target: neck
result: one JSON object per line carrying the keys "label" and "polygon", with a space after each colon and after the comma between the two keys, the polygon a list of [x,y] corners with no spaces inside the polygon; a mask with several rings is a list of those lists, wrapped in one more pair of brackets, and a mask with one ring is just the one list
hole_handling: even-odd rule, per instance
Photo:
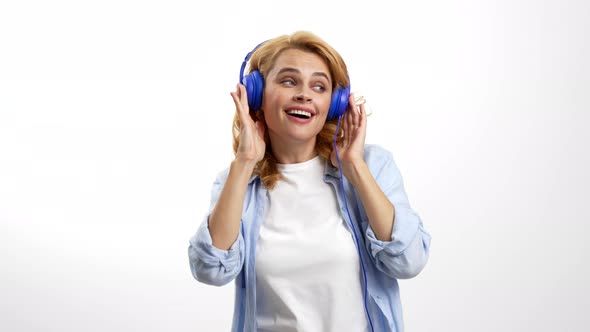
{"label": "neck", "polygon": [[288,164],[299,163],[304,162],[310,160],[318,155],[318,154],[315,148],[315,140],[303,143],[299,143],[289,142],[290,143],[273,141],[271,144],[272,151],[278,163],[283,164]]}

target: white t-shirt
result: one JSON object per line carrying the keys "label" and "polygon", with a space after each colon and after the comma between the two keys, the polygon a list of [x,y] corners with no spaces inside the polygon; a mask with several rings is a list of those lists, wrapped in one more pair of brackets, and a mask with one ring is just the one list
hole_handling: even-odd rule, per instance
{"label": "white t-shirt", "polygon": [[324,182],[324,159],[318,156],[306,162],[278,165],[283,178],[270,193],[270,203],[266,217],[261,226],[256,251],[257,331],[281,331],[363,332],[368,331],[368,322],[365,315],[359,258],[352,234],[348,231],[340,214],[335,192],[330,185]]}

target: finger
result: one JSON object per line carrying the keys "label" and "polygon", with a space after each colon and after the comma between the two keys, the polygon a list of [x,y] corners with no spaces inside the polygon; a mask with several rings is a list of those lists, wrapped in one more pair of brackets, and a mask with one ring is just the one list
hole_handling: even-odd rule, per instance
{"label": "finger", "polygon": [[362,104],[357,108],[359,108],[358,121],[358,126],[356,129],[355,136],[364,146],[365,137],[366,139],[367,123],[367,116],[365,106],[366,105]]}
{"label": "finger", "polygon": [[235,92],[231,92],[230,95],[232,96],[240,122],[240,124],[245,124],[252,120],[249,115],[249,109],[247,103],[247,97],[244,97],[246,93],[245,94],[245,89],[242,84],[238,84]]}
{"label": "finger", "polygon": [[234,92],[230,92],[230,93],[232,96],[236,105],[236,107],[238,107],[242,105],[242,91],[240,85],[242,85],[238,83],[236,86],[236,90]]}
{"label": "finger", "polygon": [[347,120],[347,111],[342,115],[341,115],[339,119],[340,125],[342,132],[342,137],[338,139],[338,146],[344,148],[346,145],[349,129],[349,128]]}
{"label": "finger", "polygon": [[260,138],[264,139],[265,127],[265,125],[263,121],[256,121],[256,125],[258,134],[259,134]]}
{"label": "finger", "polygon": [[354,113],[356,113],[353,109],[349,109],[346,114],[346,121],[347,127],[346,136],[347,146],[349,146],[352,141],[354,137],[355,132],[354,117]]}
{"label": "finger", "polygon": [[364,102],[359,106],[360,117],[359,126],[360,127],[365,127],[367,122],[367,115]]}
{"label": "finger", "polygon": [[240,102],[240,95],[239,88],[240,87],[236,86],[236,91],[230,92],[230,96],[231,95],[233,100],[236,107],[239,107],[241,103]]}
{"label": "finger", "polygon": [[349,118],[350,116],[351,130],[354,130],[358,125],[358,109],[355,102],[357,98],[354,94],[351,94],[349,98],[349,102],[350,108],[348,114]]}
{"label": "finger", "polygon": [[359,95],[359,96],[355,95],[354,98],[354,107],[356,111],[357,112],[353,112],[355,116],[354,121],[356,127],[360,127],[362,124],[361,125],[362,119],[362,114],[361,107],[364,107],[364,105],[366,101],[363,95]]}
{"label": "finger", "polygon": [[353,111],[355,108],[355,97],[354,93],[351,93],[349,96],[347,112],[349,111]]}
{"label": "finger", "polygon": [[366,100],[364,96],[362,95],[358,96],[355,96],[355,105],[358,106],[362,105],[366,103]]}
{"label": "finger", "polygon": [[248,113],[249,111],[248,99],[247,94],[246,87],[242,84],[238,84],[238,88],[240,92],[240,100],[242,104],[242,106]]}
{"label": "finger", "polygon": [[242,108],[242,106],[240,100],[239,93],[237,92],[230,92],[230,94],[234,102],[236,108],[236,112],[240,115]]}
{"label": "finger", "polygon": [[239,92],[230,92],[230,94],[234,102],[236,108],[236,112],[239,118],[240,122],[242,122],[243,114],[243,109],[240,101]]}

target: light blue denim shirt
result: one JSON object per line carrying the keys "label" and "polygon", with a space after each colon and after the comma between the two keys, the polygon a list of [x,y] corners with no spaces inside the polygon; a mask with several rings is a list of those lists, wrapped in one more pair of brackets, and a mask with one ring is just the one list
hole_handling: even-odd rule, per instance
{"label": "light blue denim shirt", "polygon": [[[338,200],[342,216],[346,222],[347,228],[357,237],[361,247],[360,256],[362,266],[366,279],[361,276],[362,287],[365,295],[365,308],[375,332],[400,332],[404,330],[399,289],[397,279],[405,279],[414,277],[423,269],[429,257],[430,236],[425,230],[419,216],[410,206],[404,187],[402,178],[390,152],[377,145],[366,144],[364,158],[378,185],[395,207],[395,215],[391,241],[381,241],[377,239],[369,224],[367,216],[359,197],[348,181],[344,180],[343,184],[346,192],[346,202],[342,194],[339,170],[326,161],[324,181],[332,185]],[[192,275],[199,281],[211,285],[222,286],[234,280],[236,286],[232,332],[256,332],[256,289],[255,260],[256,242],[269,200],[268,192],[258,176],[253,176],[249,181],[243,207],[240,232],[238,238],[229,250],[221,250],[213,246],[208,227],[208,215],[215,205],[228,175],[229,168],[219,174],[212,188],[210,209],[196,233],[189,241],[188,254]],[[350,226],[348,210],[352,218],[354,230]]]}

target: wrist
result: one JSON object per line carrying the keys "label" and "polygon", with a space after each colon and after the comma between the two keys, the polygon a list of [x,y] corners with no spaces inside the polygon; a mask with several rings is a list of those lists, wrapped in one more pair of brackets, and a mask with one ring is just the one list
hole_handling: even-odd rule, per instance
{"label": "wrist", "polygon": [[238,172],[241,174],[247,174],[249,178],[252,173],[257,163],[255,160],[236,157],[231,163],[230,168],[230,170],[233,170]]}
{"label": "wrist", "polygon": [[370,173],[367,165],[363,159],[355,160],[344,162],[342,164],[342,170],[345,177],[356,187],[358,183],[360,183],[365,176]]}

